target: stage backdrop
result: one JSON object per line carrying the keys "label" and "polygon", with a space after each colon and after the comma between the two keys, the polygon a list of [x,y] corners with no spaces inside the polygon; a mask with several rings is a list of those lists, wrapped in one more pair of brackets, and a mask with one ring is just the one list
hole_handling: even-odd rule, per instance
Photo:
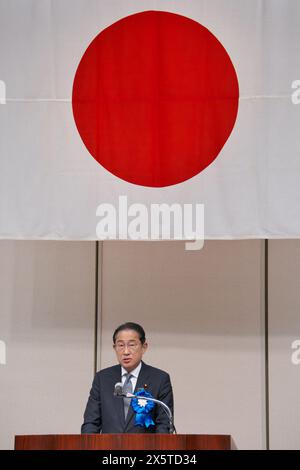
{"label": "stage backdrop", "polygon": [[[205,204],[205,238],[300,237],[299,201],[300,141],[298,137],[300,110],[300,78],[299,31],[300,1],[266,0],[206,0],[175,1],[86,0],[0,1],[0,237],[19,239],[64,239],[91,240],[97,238],[96,228],[106,205],[96,214],[99,204],[112,204],[119,216],[119,196],[126,196],[128,205],[137,203],[150,213],[151,204]],[[103,232],[114,238],[130,236],[109,224]],[[142,209],[135,206],[127,217],[134,218]],[[140,238],[152,237],[144,231]]]}

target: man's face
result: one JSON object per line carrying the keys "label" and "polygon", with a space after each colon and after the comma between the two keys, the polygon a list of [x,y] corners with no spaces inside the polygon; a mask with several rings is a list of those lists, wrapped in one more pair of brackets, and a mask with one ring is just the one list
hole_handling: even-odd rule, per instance
{"label": "man's face", "polygon": [[135,330],[129,330],[124,330],[119,332],[116,337],[114,347],[119,362],[122,367],[128,372],[132,371],[137,367],[141,360],[143,355],[147,349],[148,346],[147,343],[142,344],[140,340],[139,335]]}

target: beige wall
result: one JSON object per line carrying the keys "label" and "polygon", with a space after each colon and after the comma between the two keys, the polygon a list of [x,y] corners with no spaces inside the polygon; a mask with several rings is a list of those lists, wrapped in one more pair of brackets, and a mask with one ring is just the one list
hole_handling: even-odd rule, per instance
{"label": "beige wall", "polygon": [[14,448],[14,434],[79,433],[87,392],[93,373],[94,278],[94,243],[62,242],[0,241],[0,339],[6,343],[6,365],[0,365],[0,449]]}
{"label": "beige wall", "polygon": [[270,244],[270,277],[269,322],[269,353],[270,375],[270,446],[274,449],[300,449],[300,363],[292,363],[292,355],[295,350],[291,347],[293,342],[300,339],[300,240],[272,240]]}
{"label": "beige wall", "polygon": [[[265,347],[264,343],[262,241],[208,241],[200,252],[186,252],[183,242],[103,242],[99,264],[99,324],[98,365],[104,367],[116,362],[111,347],[111,334],[117,324],[126,320],[138,321],[145,326],[151,344],[144,361],[169,371],[174,383],[177,432],[230,433],[239,449],[265,447]],[[13,435],[27,433],[78,433],[93,374],[94,346],[95,242],[68,242],[0,241],[0,334],[1,350],[6,345],[6,365],[0,363],[0,448],[13,448]],[[280,240],[270,242],[269,290],[270,442],[272,448],[300,448],[299,434],[300,410],[299,394],[300,366],[291,364],[292,341],[300,339],[299,322],[300,241]]]}
{"label": "beige wall", "polygon": [[185,251],[183,242],[105,242],[103,250],[103,279],[101,367],[106,367],[114,361],[114,355],[111,349],[111,333],[116,325],[127,320],[140,322],[145,326],[151,346],[144,361],[169,371],[173,381],[176,405],[176,425],[179,433],[230,433],[239,448],[262,448],[264,444],[264,383],[262,329],[260,302],[261,290],[260,241],[207,241],[203,250],[196,252]]}

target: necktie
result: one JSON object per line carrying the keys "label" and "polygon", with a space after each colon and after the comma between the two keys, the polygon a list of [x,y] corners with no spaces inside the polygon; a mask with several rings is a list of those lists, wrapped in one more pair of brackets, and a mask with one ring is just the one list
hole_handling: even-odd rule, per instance
{"label": "necktie", "polygon": [[[126,379],[123,387],[123,391],[126,393],[132,393],[133,391],[132,383],[131,381],[132,375],[130,374],[126,374]],[[126,419],[131,401],[131,399],[129,398],[125,398],[125,397],[123,398],[124,402],[124,407],[125,421]]]}

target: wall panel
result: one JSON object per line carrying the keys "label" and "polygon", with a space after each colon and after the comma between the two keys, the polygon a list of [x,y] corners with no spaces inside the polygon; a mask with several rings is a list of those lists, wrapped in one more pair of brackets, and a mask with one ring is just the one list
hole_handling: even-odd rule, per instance
{"label": "wall panel", "polygon": [[103,242],[102,290],[102,331],[101,366],[105,367],[115,363],[115,358],[111,346],[111,334],[117,325],[125,321],[137,321],[144,325],[150,341],[150,348],[144,361],[170,372],[174,387],[176,406],[176,421],[178,432],[187,433],[231,433],[238,448],[261,448],[265,445],[264,366],[263,322],[261,310],[261,240],[248,241],[206,241],[203,250],[197,252],[185,251],[183,242]]}
{"label": "wall panel", "polygon": [[270,387],[269,397],[270,403],[270,449],[300,449],[300,361],[292,362],[292,355],[296,350],[291,348],[293,342],[300,339],[300,240],[270,240],[269,259],[269,353]]}
{"label": "wall panel", "polygon": [[6,344],[6,365],[0,365],[0,449],[14,448],[14,434],[79,433],[84,408],[93,373],[94,307],[94,258],[95,244],[91,242],[17,241],[0,241],[0,340]]}

